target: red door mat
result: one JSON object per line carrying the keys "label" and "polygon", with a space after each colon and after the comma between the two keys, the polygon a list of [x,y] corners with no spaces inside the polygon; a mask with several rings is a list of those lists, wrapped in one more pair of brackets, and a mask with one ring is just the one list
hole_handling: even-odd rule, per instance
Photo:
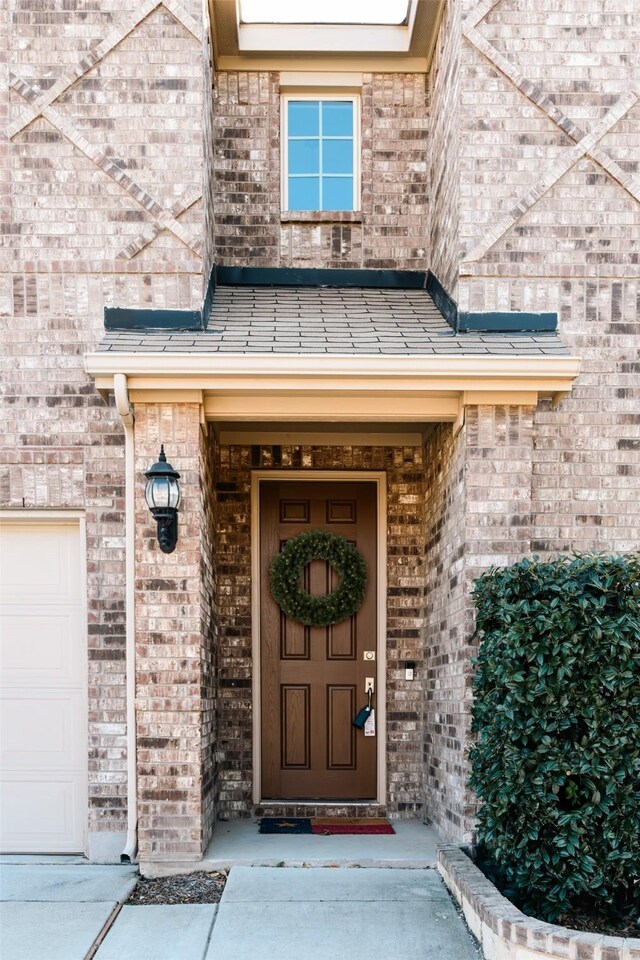
{"label": "red door mat", "polygon": [[318,835],[374,835],[395,834],[395,830],[387,819],[383,818],[339,818],[311,818],[312,833]]}
{"label": "red door mat", "polygon": [[304,818],[290,817],[286,818],[264,817],[260,821],[259,833],[264,834],[313,834],[322,836],[337,835],[372,835],[395,834],[395,830],[386,818],[344,818],[340,817],[326,818]]}

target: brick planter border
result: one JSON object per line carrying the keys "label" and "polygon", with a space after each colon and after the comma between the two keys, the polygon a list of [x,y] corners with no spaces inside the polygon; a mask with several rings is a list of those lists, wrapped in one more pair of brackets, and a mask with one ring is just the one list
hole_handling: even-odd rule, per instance
{"label": "brick planter border", "polygon": [[461,848],[454,845],[441,845],[438,849],[438,869],[446,885],[461,907],[470,929],[481,944],[485,960],[557,960],[640,960],[640,939],[614,937],[576,931],[532,918],[524,914],[505,898],[474,864]]}

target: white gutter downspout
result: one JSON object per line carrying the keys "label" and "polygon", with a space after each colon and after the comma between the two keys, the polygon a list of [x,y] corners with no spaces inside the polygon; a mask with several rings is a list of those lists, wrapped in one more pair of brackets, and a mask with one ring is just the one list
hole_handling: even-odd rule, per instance
{"label": "white gutter downspout", "polygon": [[136,692],[135,619],[135,503],[134,472],[134,415],[129,401],[127,379],[123,373],[114,374],[114,390],[116,409],[122,419],[125,433],[125,605],[126,627],[126,699],[127,739],[127,832],[126,845],[119,859],[124,863],[134,863],[137,855],[137,770],[135,697]]}

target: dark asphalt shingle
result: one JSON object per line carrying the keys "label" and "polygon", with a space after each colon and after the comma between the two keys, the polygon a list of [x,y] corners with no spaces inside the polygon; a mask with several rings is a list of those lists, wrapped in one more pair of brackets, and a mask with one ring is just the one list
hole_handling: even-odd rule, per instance
{"label": "dark asphalt shingle", "polygon": [[99,345],[97,351],[178,353],[199,352],[252,354],[269,353],[391,355],[485,355],[568,356],[569,352],[556,333],[472,333],[454,334],[425,290],[265,287],[217,287],[207,328],[201,332],[141,331],[109,331]]}

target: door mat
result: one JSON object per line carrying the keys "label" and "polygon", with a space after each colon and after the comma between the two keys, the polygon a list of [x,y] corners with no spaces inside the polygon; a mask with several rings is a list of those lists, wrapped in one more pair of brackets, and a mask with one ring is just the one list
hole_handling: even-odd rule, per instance
{"label": "door mat", "polygon": [[312,834],[310,818],[282,817],[264,817],[260,820],[259,831],[260,834]]}
{"label": "door mat", "polygon": [[395,830],[386,818],[328,818],[264,817],[260,819],[259,834],[290,834],[339,835],[384,835],[395,834]]}
{"label": "door mat", "polygon": [[318,835],[382,835],[395,834],[395,830],[386,818],[313,818],[311,822],[312,826],[312,833]]}

